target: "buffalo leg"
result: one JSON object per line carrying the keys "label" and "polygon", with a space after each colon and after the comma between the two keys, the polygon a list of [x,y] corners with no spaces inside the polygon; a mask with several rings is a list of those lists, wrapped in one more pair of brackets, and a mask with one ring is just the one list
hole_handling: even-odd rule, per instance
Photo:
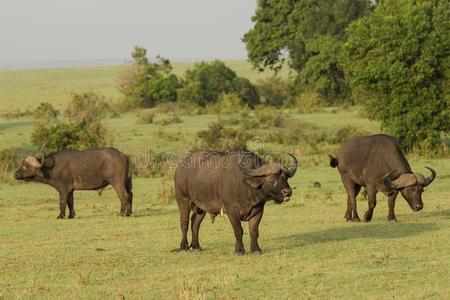
{"label": "buffalo leg", "polygon": [[250,248],[252,253],[259,254],[263,253],[262,252],[262,251],[258,244],[259,230],[259,225],[263,215],[264,210],[263,206],[258,213],[249,220],[249,233],[251,240]]}
{"label": "buffalo leg", "polygon": [[71,219],[75,217],[74,202],[73,191],[71,191],[68,196],[67,201],[67,206],[69,209],[69,218]]}
{"label": "buffalo leg", "polygon": [[397,222],[397,217],[396,219],[394,208],[395,210],[395,204],[396,198],[398,194],[398,191],[395,191],[392,195],[388,196],[388,205],[389,209],[388,216],[388,221],[393,222]]}
{"label": "buffalo leg", "polygon": [[132,181],[131,176],[130,176],[127,181],[126,186],[126,190],[128,194],[127,205],[126,213],[129,215],[133,214],[132,213],[132,206],[133,194],[131,189],[132,183]]}
{"label": "buffalo leg", "polygon": [[131,215],[129,211],[127,211],[128,204],[130,195],[129,194],[127,191],[127,190],[123,184],[113,183],[111,183],[119,199],[120,199],[121,207],[119,215],[122,216],[129,216]]}
{"label": "buffalo leg", "polygon": [[181,195],[176,191],[176,198],[180,216],[180,224],[182,236],[179,249],[175,249],[176,251],[181,250],[189,250],[189,245],[187,237],[187,235],[189,224],[189,216],[191,208],[190,207],[190,200]]}
{"label": "buffalo leg", "polygon": [[195,250],[201,250],[201,249],[198,238],[199,238],[199,231],[200,225],[204,218],[206,214],[204,211],[198,208],[196,212],[192,214],[191,221],[191,225],[192,237],[191,248]]}
{"label": "buffalo leg", "polygon": [[352,181],[344,176],[340,175],[348,196],[347,201],[347,210],[345,215],[345,219],[348,221],[353,221],[358,222],[361,220],[360,219],[357,212],[357,206],[356,197],[358,194],[361,188],[361,186],[356,184]]}
{"label": "buffalo leg", "polygon": [[60,213],[57,218],[60,219],[64,219],[65,217],[65,213],[69,192],[65,190],[60,190],[59,193],[59,199]]}
{"label": "buffalo leg", "polygon": [[245,251],[244,246],[242,241],[243,235],[243,229],[241,225],[241,222],[239,214],[232,213],[228,215],[229,217],[230,222],[233,228],[234,233],[236,242],[235,243],[235,253],[241,255],[245,254]]}
{"label": "buffalo leg", "polygon": [[376,200],[376,191],[375,189],[371,187],[367,187],[368,203],[368,209],[365,214],[364,217],[364,221],[366,222],[370,222],[372,219],[373,215],[373,211],[375,208],[377,203]]}

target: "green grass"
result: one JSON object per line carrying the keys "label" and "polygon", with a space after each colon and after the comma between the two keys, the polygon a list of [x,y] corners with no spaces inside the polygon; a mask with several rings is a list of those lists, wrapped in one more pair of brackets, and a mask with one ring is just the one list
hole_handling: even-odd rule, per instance
{"label": "green grass", "polygon": [[[43,185],[11,181],[0,184],[0,298],[60,298],[81,299],[116,298],[120,299],[163,298],[198,299],[270,298],[369,299],[446,299],[450,297],[449,279],[450,275],[450,160],[411,157],[410,162],[414,170],[425,173],[427,165],[437,170],[438,177],[423,195],[425,206],[423,211],[414,214],[402,198],[398,198],[396,211],[399,224],[387,223],[387,199],[380,194],[372,223],[346,223],[343,218],[346,205],[346,196],[336,169],[328,168],[327,151],[334,151],[337,145],[329,145],[319,153],[311,153],[303,143],[289,146],[266,144],[267,149],[301,153],[300,168],[290,184],[294,187],[294,196],[287,205],[268,203],[260,228],[260,244],[265,252],[262,256],[234,256],[234,236],[227,218],[217,218],[214,224],[206,217],[199,236],[204,252],[170,253],[180,242],[179,218],[176,204],[159,198],[160,189],[172,183],[169,178],[134,178],[134,216],[129,218],[116,217],[120,202],[109,187],[100,199],[95,192],[75,192],[76,220],[55,220],[58,213],[58,195],[52,188]],[[154,124],[139,123],[139,111],[105,121],[113,137],[113,145],[132,155],[144,154],[146,150],[183,153],[199,144],[197,133],[218,119],[217,115],[181,115],[182,122],[163,126],[157,122],[169,116],[156,114]],[[65,102],[57,96],[72,88],[112,91],[115,68],[19,71],[23,74],[10,81],[11,96],[23,100],[16,106],[22,110],[35,103],[29,97],[40,90],[59,104]],[[372,133],[379,132],[379,125],[360,116],[356,109],[341,109],[307,114],[290,114],[290,118],[331,131],[351,124]],[[35,150],[30,141],[33,119],[22,118],[8,120],[0,118],[0,149],[19,147],[24,155]],[[364,213],[368,202],[360,196],[358,203],[360,216]],[[248,225],[244,224],[244,245],[249,249]],[[63,72],[52,80],[48,79],[52,71]],[[315,181],[321,182],[322,189],[312,188]],[[13,107],[1,101],[2,109]],[[34,90],[31,78],[39,82]],[[93,70],[99,75],[95,80],[92,76]],[[262,134],[266,131],[258,129],[255,133]],[[25,89],[20,91],[21,81]]]}

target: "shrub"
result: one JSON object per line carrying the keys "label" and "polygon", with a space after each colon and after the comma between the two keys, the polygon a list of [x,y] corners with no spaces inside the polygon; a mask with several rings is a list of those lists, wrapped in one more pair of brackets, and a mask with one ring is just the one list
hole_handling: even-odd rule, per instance
{"label": "shrub", "polygon": [[18,150],[14,148],[9,148],[11,149],[5,149],[0,151],[0,181],[7,181],[10,177],[10,172],[14,170],[19,165],[20,159],[18,152]]}
{"label": "shrub", "polygon": [[295,107],[296,111],[303,113],[312,112],[317,111],[321,106],[322,108],[323,104],[320,96],[319,93],[312,89],[306,89],[297,97],[295,103]]}
{"label": "shrub", "polygon": [[207,130],[203,130],[198,133],[198,137],[201,139],[202,143],[200,147],[205,150],[220,151],[226,151],[246,146],[247,141],[252,138],[252,135],[246,130],[231,128],[226,128],[222,123],[216,122],[209,125]]}
{"label": "shrub", "polygon": [[293,99],[293,91],[291,85],[288,81],[283,79],[279,77],[274,76],[272,77],[258,80],[256,84],[258,92],[260,96],[262,103],[268,105],[278,107],[291,103]]}
{"label": "shrub", "polygon": [[219,107],[219,113],[224,114],[229,114],[247,112],[247,115],[249,110],[248,106],[244,104],[238,94],[234,93],[222,93],[219,97],[218,105]]}
{"label": "shrub", "polygon": [[260,123],[265,125],[269,127],[280,127],[282,126],[285,119],[283,112],[272,107],[266,107],[260,106],[255,110],[255,114]]}
{"label": "shrub", "polygon": [[167,177],[173,174],[175,163],[174,165],[175,158],[171,155],[164,152],[155,152],[150,150],[145,152],[145,155],[141,157],[139,155],[135,156],[132,160],[132,168],[134,176],[145,177]]}
{"label": "shrub", "polygon": [[82,94],[74,94],[72,99],[65,111],[66,120],[54,119],[52,122],[46,123],[37,122],[32,135],[32,141],[42,152],[52,152],[67,149],[80,149],[93,148],[107,144],[107,127],[101,123],[101,119],[105,115],[107,105],[103,98],[93,93],[84,93]]}
{"label": "shrub", "polygon": [[59,111],[55,109],[52,105],[52,104],[46,102],[42,102],[33,112],[33,114],[36,120],[39,122],[47,123],[54,119],[58,117],[59,113]]}
{"label": "shrub", "polygon": [[336,144],[340,144],[346,141],[355,136],[357,136],[366,135],[370,133],[357,127],[352,125],[349,125],[338,129],[330,140],[330,143]]}

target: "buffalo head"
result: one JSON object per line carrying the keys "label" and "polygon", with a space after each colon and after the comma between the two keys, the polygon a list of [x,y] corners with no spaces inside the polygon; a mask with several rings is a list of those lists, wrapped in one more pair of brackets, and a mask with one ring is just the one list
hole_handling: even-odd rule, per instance
{"label": "buffalo head", "polygon": [[429,177],[425,178],[422,174],[418,173],[410,173],[404,174],[400,176],[395,180],[391,179],[391,172],[383,176],[383,180],[384,185],[387,189],[387,194],[391,193],[395,191],[400,191],[405,200],[406,200],[413,211],[420,211],[423,207],[422,197],[421,197],[425,187],[429,185],[436,178],[436,173],[432,168],[425,167],[430,170],[431,174]]}
{"label": "buffalo head", "polygon": [[35,177],[44,177],[43,173],[42,168],[44,164],[44,158],[38,158],[34,156],[30,155],[23,160],[22,164],[17,170],[14,176],[16,180],[30,180],[34,178]]}
{"label": "buffalo head", "polygon": [[272,199],[278,203],[281,203],[289,201],[292,194],[292,190],[288,183],[288,178],[293,177],[297,169],[297,159],[292,154],[288,154],[294,159],[292,166],[288,169],[277,163],[267,164],[255,169],[243,167],[242,160],[240,161],[239,165],[242,172],[249,177],[244,180],[244,183],[255,189],[261,189],[264,195]]}

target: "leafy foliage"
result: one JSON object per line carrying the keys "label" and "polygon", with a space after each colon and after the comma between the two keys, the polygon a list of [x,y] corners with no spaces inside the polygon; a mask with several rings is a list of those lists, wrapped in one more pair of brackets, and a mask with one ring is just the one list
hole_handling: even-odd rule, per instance
{"label": "leafy foliage", "polygon": [[259,97],[256,89],[247,78],[238,77],[235,72],[225,65],[222,61],[217,60],[209,63],[203,62],[196,64],[193,69],[187,70],[184,76],[184,85],[179,92],[179,97],[181,101],[197,103],[197,105],[204,106],[209,103],[216,103],[222,93],[234,93],[238,94],[242,101],[252,107],[259,102]]}
{"label": "leafy foliage", "polygon": [[146,56],[147,50],[137,45],[132,53],[133,61],[119,76],[118,81],[118,89],[125,97],[125,108],[148,107],[153,107],[158,103],[166,101],[177,101],[177,89],[181,86],[177,76],[172,73],[172,67],[169,60],[157,56],[155,62],[150,62]]}
{"label": "leafy foliage", "polygon": [[203,130],[198,133],[198,137],[203,141],[200,147],[204,150],[222,151],[226,151],[242,147],[245,147],[247,141],[253,137],[247,130],[238,129],[234,128],[228,128],[219,122],[215,122],[210,124],[207,130]]}
{"label": "leafy foliage", "polygon": [[450,130],[450,113],[449,109],[450,95],[449,79],[450,75],[450,4],[447,0],[428,1],[422,0],[414,1],[401,0],[397,1],[383,1],[378,5],[373,14],[352,24],[349,29],[349,38],[344,47],[345,68],[351,77],[351,83],[355,90],[355,94],[366,109],[368,116],[381,121],[383,127],[398,138],[404,148],[409,150],[418,147],[424,149],[433,149],[441,143],[441,134]]}
{"label": "leafy foliage", "polygon": [[[46,123],[37,121],[32,136],[32,141],[42,152],[52,152],[67,149],[80,149],[93,148],[107,144],[107,131],[106,126],[101,123],[101,119],[105,116],[107,105],[103,98],[93,93],[86,93],[82,94],[74,94],[72,102],[68,106],[65,111],[66,120],[54,119]],[[48,109],[45,111],[52,111]]]}
{"label": "leafy foliage", "polygon": [[288,104],[292,101],[294,92],[292,86],[289,81],[283,79],[279,77],[274,76],[266,79],[258,80],[256,84],[262,103],[273,106],[278,107]]}
{"label": "leafy foliage", "polygon": [[44,122],[46,123],[56,118],[57,118],[60,113],[60,112],[53,107],[51,103],[43,102],[34,110],[33,114],[37,121],[40,122]]}
{"label": "leafy foliage", "polygon": [[268,67],[277,70],[281,68],[286,58],[286,53],[289,57],[289,64],[297,73],[297,84],[302,87],[309,86],[315,89],[330,103],[345,99],[348,95],[348,88],[339,58],[339,54],[341,46],[346,37],[345,30],[350,22],[370,12],[372,5],[371,0],[338,0],[334,1],[322,0],[301,0],[297,1],[283,0],[259,0],[255,14],[252,19],[255,23],[254,27],[244,35],[243,40],[246,44],[250,61],[257,67],[261,69]]}

